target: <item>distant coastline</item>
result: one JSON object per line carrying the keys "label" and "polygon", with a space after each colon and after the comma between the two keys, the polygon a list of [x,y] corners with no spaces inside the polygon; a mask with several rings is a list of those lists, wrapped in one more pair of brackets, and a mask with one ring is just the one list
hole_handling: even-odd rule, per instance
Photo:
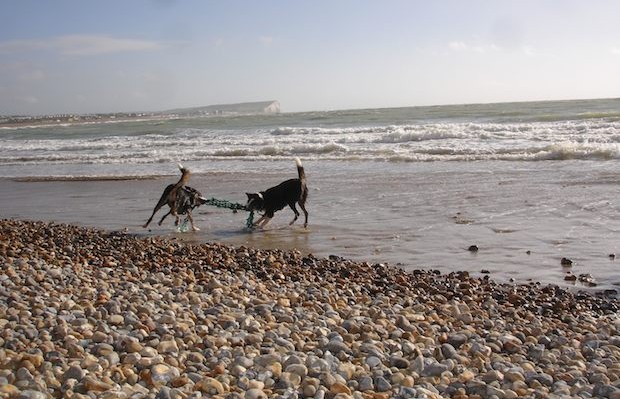
{"label": "distant coastline", "polygon": [[4,117],[0,118],[0,128],[17,128],[40,127],[58,126],[103,123],[140,122],[154,120],[168,120],[176,118],[172,115],[160,115],[136,113],[114,113],[110,114],[84,115],[63,114],[59,115],[27,116],[20,116]]}
{"label": "distant coastline", "polygon": [[84,114],[61,114],[39,115],[35,116],[27,115],[0,116],[0,128],[60,126],[64,125],[102,123],[138,122],[156,120],[168,120],[179,118],[244,115],[259,114],[275,114],[280,112],[280,105],[277,100],[268,101],[232,104],[223,104],[150,112],[127,112]]}

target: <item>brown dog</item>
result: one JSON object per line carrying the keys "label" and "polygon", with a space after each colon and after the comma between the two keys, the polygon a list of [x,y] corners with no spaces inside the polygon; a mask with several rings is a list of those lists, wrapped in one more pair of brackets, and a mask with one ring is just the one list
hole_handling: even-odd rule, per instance
{"label": "brown dog", "polygon": [[164,215],[158,223],[159,226],[170,213],[176,217],[175,226],[178,226],[180,220],[179,215],[187,214],[189,220],[193,231],[197,231],[200,229],[195,227],[191,213],[192,209],[205,203],[206,199],[196,190],[185,185],[189,180],[191,171],[179,164],[179,168],[183,175],[176,184],[171,184],[166,187],[162,195],[154,209],[152,214],[143,227],[145,228],[149,225],[157,211],[166,204],[170,207],[170,211]]}

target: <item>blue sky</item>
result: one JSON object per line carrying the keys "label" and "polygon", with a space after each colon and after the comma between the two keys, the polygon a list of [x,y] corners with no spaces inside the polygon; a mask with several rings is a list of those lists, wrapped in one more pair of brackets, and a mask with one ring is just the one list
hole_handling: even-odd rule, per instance
{"label": "blue sky", "polygon": [[215,104],[279,99],[283,112],[487,102],[620,97],[620,1],[611,0],[574,1],[570,0],[406,1],[389,0],[237,1],[112,0],[100,1],[70,0],[0,0],[0,114],[28,114],[145,111]]}

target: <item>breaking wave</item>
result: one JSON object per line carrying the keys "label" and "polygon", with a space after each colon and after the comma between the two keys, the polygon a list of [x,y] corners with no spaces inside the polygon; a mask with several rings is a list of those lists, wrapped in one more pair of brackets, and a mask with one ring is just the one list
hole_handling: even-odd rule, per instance
{"label": "breaking wave", "polygon": [[397,162],[470,161],[487,160],[528,161],[535,162],[573,160],[591,160],[604,161],[620,159],[620,114],[613,109],[618,103],[611,101],[607,110],[597,103],[588,107],[582,103],[568,104],[556,102],[541,110],[539,104],[521,105],[464,106],[305,113],[272,118],[203,119],[179,120],[169,123],[157,124],[149,123],[81,125],[7,129],[0,130],[0,167],[16,168],[20,165],[60,165],[64,164],[107,165],[151,165],[180,161],[243,160],[276,160],[294,157],[318,160],[365,160]]}

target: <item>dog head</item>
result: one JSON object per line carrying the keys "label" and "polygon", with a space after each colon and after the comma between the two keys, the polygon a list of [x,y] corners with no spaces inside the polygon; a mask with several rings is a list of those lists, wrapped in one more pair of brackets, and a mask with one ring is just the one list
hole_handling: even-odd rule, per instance
{"label": "dog head", "polygon": [[264,198],[261,192],[257,193],[246,193],[247,197],[248,197],[248,201],[246,204],[246,208],[251,211],[259,211],[264,209]]}
{"label": "dog head", "polygon": [[[199,191],[193,188],[188,186],[184,186],[178,193],[179,199],[179,204],[182,208],[190,210],[199,206],[206,203],[207,199],[201,195]],[[185,211],[179,213],[183,214]]]}
{"label": "dog head", "polygon": [[205,203],[206,203],[207,199],[204,197],[202,195],[199,191],[190,187],[185,187],[191,194],[190,193],[191,203],[192,207],[197,207]]}
{"label": "dog head", "polygon": [[207,202],[207,199],[204,197],[200,195],[196,195],[198,196],[193,197],[193,206],[196,207],[197,207]]}

